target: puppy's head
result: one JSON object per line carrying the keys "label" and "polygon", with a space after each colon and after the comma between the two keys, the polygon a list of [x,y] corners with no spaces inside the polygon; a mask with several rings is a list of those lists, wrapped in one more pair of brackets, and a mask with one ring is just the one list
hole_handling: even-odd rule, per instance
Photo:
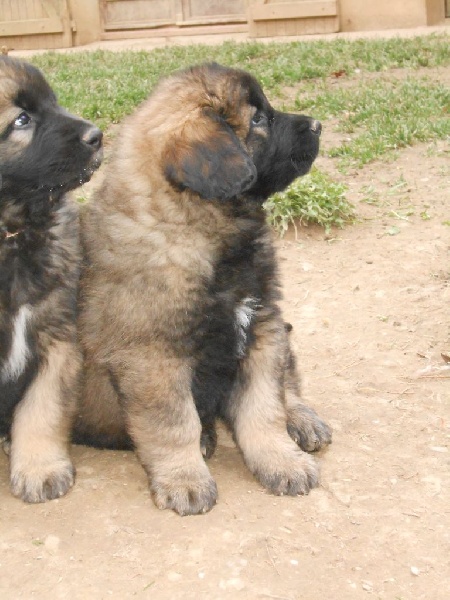
{"label": "puppy's head", "polygon": [[221,201],[244,196],[264,201],[272,194],[285,188],[296,178],[308,172],[318,153],[321,128],[320,122],[306,116],[279,112],[273,109],[256,80],[247,72],[227,68],[214,64],[205,64],[179,73],[164,82],[155,94],[165,106],[165,123],[159,123],[161,128],[172,128],[172,134],[164,137],[167,141],[162,156],[162,167],[168,181],[177,189],[188,189],[198,194],[204,199]]}
{"label": "puppy's head", "polygon": [[55,194],[72,189],[89,179],[96,168],[100,165],[102,157],[102,132],[89,122],[73,116],[59,106],[52,90],[38,69],[29,64],[4,56],[0,56],[0,174],[4,184],[9,183],[20,189],[49,189]]}

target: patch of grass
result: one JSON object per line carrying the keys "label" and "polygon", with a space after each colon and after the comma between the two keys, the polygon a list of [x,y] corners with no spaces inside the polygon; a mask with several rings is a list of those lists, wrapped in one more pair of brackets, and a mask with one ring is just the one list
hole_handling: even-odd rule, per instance
{"label": "patch of grass", "polygon": [[430,80],[409,78],[404,81],[383,79],[366,83],[362,86],[334,90],[330,88],[313,97],[302,99],[302,109],[307,109],[319,119],[338,117],[339,121],[338,130],[349,134],[351,138],[328,152],[331,157],[340,157],[342,165],[354,164],[359,167],[399,149],[420,142],[445,138],[450,136],[450,89],[446,86],[434,83]]}
{"label": "patch of grass", "polygon": [[57,92],[61,103],[71,111],[96,121],[101,126],[105,128],[112,123],[117,123],[148,95],[155,84],[160,78],[176,70],[198,62],[216,61],[225,65],[246,69],[258,78],[270,98],[275,101],[283,86],[297,86],[304,80],[326,78],[336,71],[343,69],[350,77],[356,69],[375,72],[398,68],[414,69],[420,66],[440,66],[450,64],[450,45],[447,35],[436,35],[408,39],[307,41],[280,43],[265,43],[257,42],[239,43],[229,42],[216,46],[196,45],[159,48],[149,51],[128,51],[119,53],[106,51],[82,52],[63,54],[50,52],[32,57],[32,62],[42,69]]}
{"label": "patch of grass", "polygon": [[303,224],[316,223],[324,227],[327,234],[333,226],[342,228],[344,224],[353,222],[355,217],[354,207],[346,199],[346,186],[340,183],[334,182],[328,175],[314,168],[309,174],[294,181],[288,189],[283,192],[274,194],[265,204],[269,222],[282,235],[286,232],[290,224],[295,226],[296,222]]}
{"label": "patch of grass", "polygon": [[[384,72],[405,68],[411,73],[419,67],[450,66],[450,47],[448,34],[403,39],[310,41],[274,43],[249,42],[245,43],[228,42],[217,46],[194,45],[159,48],[151,51],[52,53],[37,55],[30,60],[42,69],[57,93],[61,104],[71,111],[93,121],[103,129],[119,122],[147,97],[158,80],[176,70],[199,62],[213,61],[250,71],[260,82],[275,106],[280,106],[286,88],[301,89],[303,96],[285,109],[310,113],[321,120],[336,119],[340,130],[348,134],[351,140],[331,149],[328,154],[338,158],[343,167],[350,164],[359,166],[380,158],[416,141],[430,141],[450,135],[449,89],[429,81],[411,79],[401,82],[391,82],[387,77],[361,85],[361,72]],[[285,192],[270,199],[266,205],[270,222],[282,233],[296,220],[306,223],[317,222],[329,230],[353,219],[355,209],[345,200],[345,187],[315,169],[310,175],[298,180]],[[346,86],[331,86],[333,73],[340,71],[345,75]],[[379,201],[372,193],[366,201]]]}

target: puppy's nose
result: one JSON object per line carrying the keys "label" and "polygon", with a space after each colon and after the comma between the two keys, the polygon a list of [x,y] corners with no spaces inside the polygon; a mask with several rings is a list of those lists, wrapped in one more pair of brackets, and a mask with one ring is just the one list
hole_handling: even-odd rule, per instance
{"label": "puppy's nose", "polygon": [[101,148],[102,142],[103,134],[101,130],[94,126],[90,126],[85,132],[82,137],[82,141],[87,145],[91,147],[93,150],[97,150]]}
{"label": "puppy's nose", "polygon": [[313,133],[317,135],[320,135],[322,130],[322,126],[319,120],[312,120],[311,125],[310,123],[310,128]]}

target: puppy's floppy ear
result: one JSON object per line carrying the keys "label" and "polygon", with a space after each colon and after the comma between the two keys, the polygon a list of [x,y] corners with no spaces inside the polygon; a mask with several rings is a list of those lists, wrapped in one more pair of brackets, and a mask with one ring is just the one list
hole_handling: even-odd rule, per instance
{"label": "puppy's floppy ear", "polygon": [[170,183],[179,189],[189,189],[197,193],[203,198],[209,200],[226,200],[242,193],[249,188],[256,180],[256,167],[229,124],[210,109],[204,109],[201,116],[186,123],[178,136],[174,137],[166,148],[163,157],[166,177]]}

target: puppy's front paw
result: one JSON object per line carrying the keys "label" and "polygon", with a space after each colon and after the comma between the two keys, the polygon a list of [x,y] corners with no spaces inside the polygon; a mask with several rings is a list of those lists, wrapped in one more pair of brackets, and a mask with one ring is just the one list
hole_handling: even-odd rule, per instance
{"label": "puppy's front paw", "polygon": [[159,477],[152,480],[151,488],[154,501],[157,507],[161,509],[171,509],[182,516],[200,514],[205,513],[212,509],[216,502],[218,493],[216,484],[206,467],[206,471],[192,472],[194,471],[177,472],[172,475],[171,479]]}
{"label": "puppy's front paw", "polygon": [[298,405],[288,410],[287,425],[287,431],[291,437],[301,449],[307,452],[311,452],[316,451],[331,443],[332,439],[332,433],[330,428],[317,414],[313,409],[302,404]]}
{"label": "puppy's front paw", "polygon": [[281,432],[266,438],[266,443],[261,444],[261,437],[259,445],[252,442],[241,445],[246,464],[254,475],[267,490],[276,495],[305,495],[319,483],[319,470],[316,461],[309,455],[300,450],[292,441],[287,434]]}
{"label": "puppy's front paw", "polygon": [[313,458],[294,447],[292,451],[279,458],[276,462],[272,461],[259,466],[253,471],[256,477],[267,490],[276,495],[288,495],[292,496],[301,495],[307,495],[312,488],[316,487],[319,483],[319,471],[318,466]]}
{"label": "puppy's front paw", "polygon": [[11,466],[11,474],[10,481],[12,494],[28,503],[39,503],[58,498],[66,494],[74,484],[75,476],[75,471],[73,466],[68,458],[61,458],[51,462],[45,461],[39,463],[36,459],[23,463],[16,464]]}

